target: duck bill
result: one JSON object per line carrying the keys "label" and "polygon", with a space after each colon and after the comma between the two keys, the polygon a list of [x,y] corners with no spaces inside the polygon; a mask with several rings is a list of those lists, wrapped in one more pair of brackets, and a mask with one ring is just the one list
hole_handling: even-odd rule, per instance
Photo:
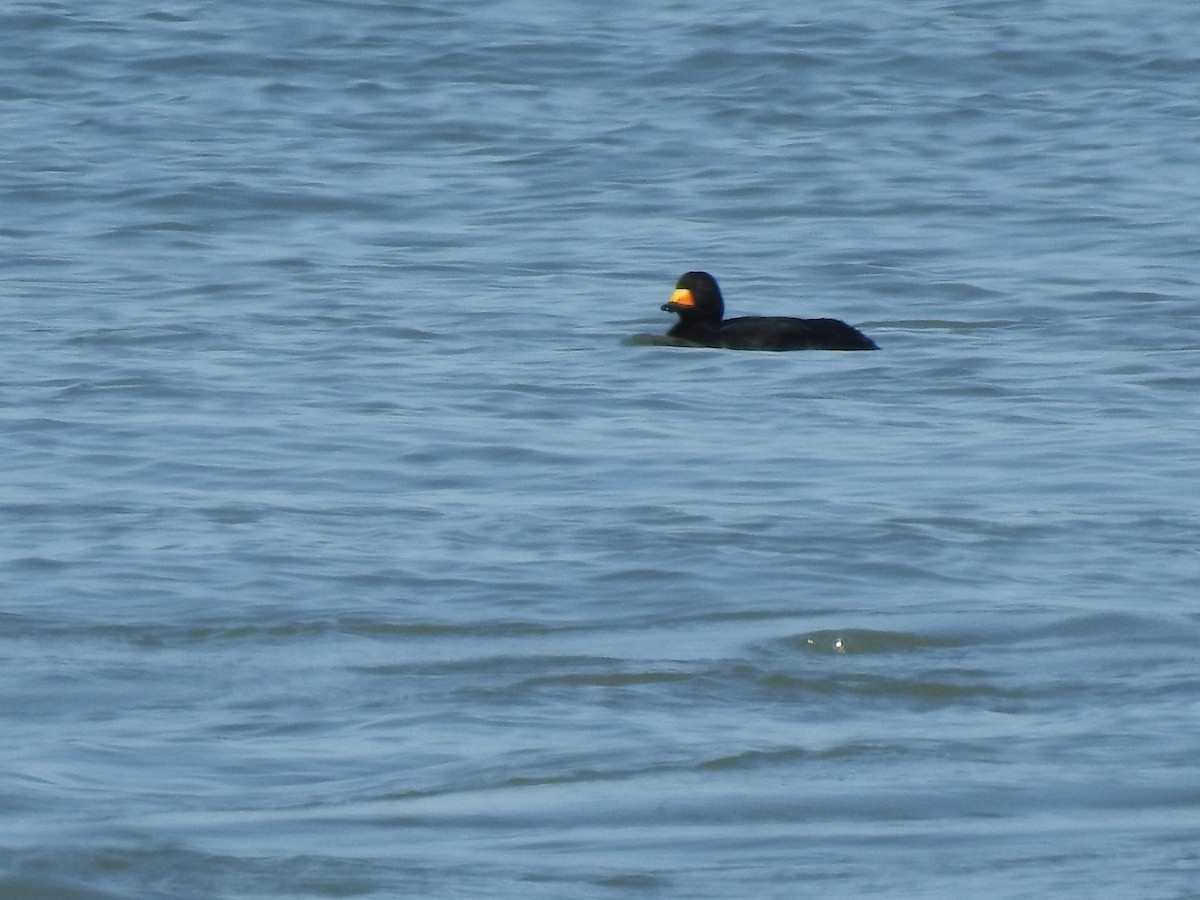
{"label": "duck bill", "polygon": [[695,300],[690,290],[679,288],[674,291],[667,302],[661,308],[663,311],[676,312],[695,309]]}

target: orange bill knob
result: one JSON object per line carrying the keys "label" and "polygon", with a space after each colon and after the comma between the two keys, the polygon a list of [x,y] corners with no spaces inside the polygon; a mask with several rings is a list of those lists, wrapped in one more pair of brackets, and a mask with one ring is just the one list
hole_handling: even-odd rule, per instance
{"label": "orange bill knob", "polygon": [[672,294],[668,303],[680,307],[692,308],[696,305],[692,294],[690,290],[683,288],[678,288]]}

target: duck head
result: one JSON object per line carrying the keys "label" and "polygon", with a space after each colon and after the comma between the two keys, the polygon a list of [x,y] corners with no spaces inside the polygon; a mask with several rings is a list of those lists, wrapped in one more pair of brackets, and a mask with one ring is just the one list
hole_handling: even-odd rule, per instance
{"label": "duck head", "polygon": [[682,320],[720,322],[724,313],[723,299],[717,282],[711,275],[705,272],[694,271],[683,274],[678,280],[674,291],[667,302],[660,308],[664,311],[678,313]]}

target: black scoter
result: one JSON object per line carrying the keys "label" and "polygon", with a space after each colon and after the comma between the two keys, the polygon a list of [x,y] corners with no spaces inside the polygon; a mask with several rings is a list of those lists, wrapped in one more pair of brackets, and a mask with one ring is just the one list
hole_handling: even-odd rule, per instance
{"label": "black scoter", "polygon": [[780,351],[813,349],[836,350],[878,350],[874,341],[843,321],[829,318],[808,319],[791,317],[751,316],[724,319],[724,303],[717,281],[707,272],[689,272],[680,277],[670,298],[661,308],[665,311],[678,313],[680,320],[668,333],[668,337],[700,346],[731,349]]}

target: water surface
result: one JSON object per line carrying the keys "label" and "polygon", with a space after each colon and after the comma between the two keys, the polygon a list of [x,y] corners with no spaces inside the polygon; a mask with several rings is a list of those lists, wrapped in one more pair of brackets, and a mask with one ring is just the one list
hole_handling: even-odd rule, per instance
{"label": "water surface", "polygon": [[[1186,4],[931,2],[804,5],[458,3],[453,9],[382,3],[106,3],[20,2],[0,13],[0,447],[0,684],[4,695],[0,806],[0,897],[797,897],[1191,897],[1200,885],[1198,614],[1196,247],[1199,12]],[[651,345],[672,320],[659,310],[679,273],[700,267],[720,278],[731,314],[839,316],[879,342],[879,353],[740,353]]]}

